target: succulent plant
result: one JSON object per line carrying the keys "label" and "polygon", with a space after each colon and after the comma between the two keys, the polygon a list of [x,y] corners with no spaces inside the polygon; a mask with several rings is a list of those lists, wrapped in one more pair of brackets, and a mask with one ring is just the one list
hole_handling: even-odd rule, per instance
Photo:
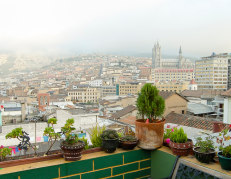
{"label": "succulent plant", "polygon": [[102,139],[115,139],[119,138],[119,137],[118,133],[114,130],[110,129],[106,130],[105,129],[101,135],[100,135]]}
{"label": "succulent plant", "polygon": [[120,138],[121,141],[136,141],[138,139],[134,136],[130,135],[126,135],[126,136]]}

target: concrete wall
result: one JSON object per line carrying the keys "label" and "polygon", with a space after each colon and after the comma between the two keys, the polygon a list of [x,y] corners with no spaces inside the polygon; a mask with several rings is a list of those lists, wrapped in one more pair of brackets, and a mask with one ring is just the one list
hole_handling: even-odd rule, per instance
{"label": "concrete wall", "polygon": [[186,114],[187,106],[187,101],[183,98],[176,94],[173,94],[173,95],[166,99],[165,101],[165,105],[166,109],[163,115],[164,117],[168,115],[170,112],[174,111],[175,113],[182,114],[182,110],[184,110],[184,114]]}
{"label": "concrete wall", "polygon": [[229,124],[231,124],[231,98],[225,98],[224,101],[224,111],[223,122]]}
{"label": "concrete wall", "polygon": [[75,129],[80,131],[80,126],[81,128],[81,130],[91,128],[93,124],[94,126],[96,123],[96,116],[100,115],[98,114],[100,113],[86,114],[73,115],[68,112],[64,110],[58,110],[57,109],[56,114],[58,121],[56,125],[53,125],[57,133],[57,131],[61,131],[61,127],[63,127],[66,122],[67,119],[74,118],[75,122],[74,125]]}

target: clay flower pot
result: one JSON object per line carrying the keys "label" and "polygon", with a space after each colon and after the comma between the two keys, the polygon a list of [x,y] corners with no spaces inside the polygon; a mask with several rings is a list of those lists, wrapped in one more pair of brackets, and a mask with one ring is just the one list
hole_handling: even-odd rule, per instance
{"label": "clay flower pot", "polygon": [[149,150],[153,150],[159,148],[163,146],[164,127],[164,122],[156,123],[146,123],[141,119],[139,119],[135,121],[136,128],[135,130],[135,134],[136,136],[139,140],[138,146],[143,149]]}
{"label": "clay flower pot", "polygon": [[189,139],[185,142],[187,143],[175,143],[171,141],[170,141],[169,145],[174,155],[185,156],[189,155],[191,149],[193,145],[193,143],[191,139]]}
{"label": "clay flower pot", "polygon": [[82,152],[84,147],[85,147],[85,145],[84,141],[79,140],[78,142],[73,144],[69,144],[65,141],[60,144],[60,148],[62,149],[63,153],[63,157],[64,157],[66,161],[73,161],[80,160],[82,156]]}
{"label": "clay flower pot", "polygon": [[119,143],[122,148],[122,149],[126,150],[130,150],[134,149],[137,145],[139,140],[138,139],[135,141],[121,141],[120,139]]}

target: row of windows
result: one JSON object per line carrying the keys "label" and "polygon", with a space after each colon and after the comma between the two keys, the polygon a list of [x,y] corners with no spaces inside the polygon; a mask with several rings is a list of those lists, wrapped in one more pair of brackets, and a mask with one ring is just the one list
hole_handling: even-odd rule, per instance
{"label": "row of windows", "polygon": [[97,95],[97,93],[69,93],[69,95]]}

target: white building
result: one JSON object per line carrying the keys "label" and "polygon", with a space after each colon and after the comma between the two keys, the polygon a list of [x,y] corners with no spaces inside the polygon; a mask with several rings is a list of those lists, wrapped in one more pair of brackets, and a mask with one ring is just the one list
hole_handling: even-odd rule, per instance
{"label": "white building", "polygon": [[197,85],[194,79],[192,79],[190,83],[189,85],[188,83],[188,90],[197,90]]}
{"label": "white building", "polygon": [[196,73],[195,77],[197,85],[198,85],[198,89],[203,89],[222,90],[227,90],[228,88],[228,63],[229,65],[228,59],[230,58],[231,60],[231,55],[227,53],[222,53],[217,55],[214,53],[210,56],[206,57],[202,57],[202,59],[198,61],[196,61]]}
{"label": "white building", "polygon": [[89,85],[92,86],[102,86],[103,82],[103,80],[101,79],[97,79],[89,81]]}

